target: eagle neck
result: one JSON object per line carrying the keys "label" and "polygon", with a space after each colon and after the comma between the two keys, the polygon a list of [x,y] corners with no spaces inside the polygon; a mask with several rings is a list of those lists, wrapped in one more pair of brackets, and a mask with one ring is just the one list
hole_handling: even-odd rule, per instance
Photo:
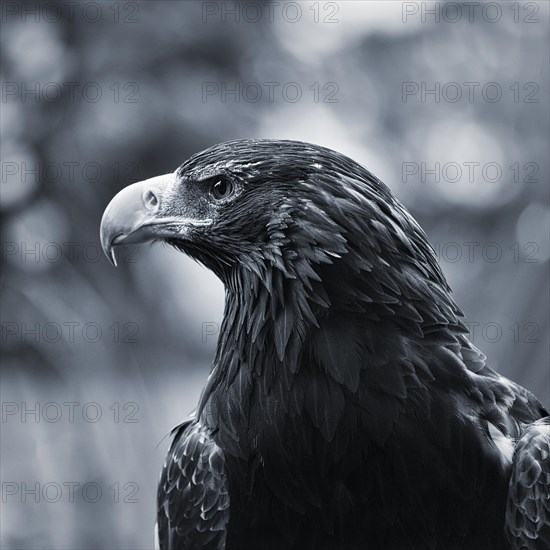
{"label": "eagle neck", "polygon": [[292,384],[292,379],[299,368],[303,347],[312,329],[319,326],[317,318],[323,308],[320,304],[329,305],[322,298],[326,294],[319,281],[309,285],[292,273],[268,266],[259,273],[255,270],[241,269],[225,277],[226,294],[224,314],[220,329],[216,353],[208,382],[199,403],[199,414],[204,412],[211,427],[215,428],[228,421],[227,414],[238,417],[238,423],[248,423],[249,406],[268,397],[281,380],[289,391]]}

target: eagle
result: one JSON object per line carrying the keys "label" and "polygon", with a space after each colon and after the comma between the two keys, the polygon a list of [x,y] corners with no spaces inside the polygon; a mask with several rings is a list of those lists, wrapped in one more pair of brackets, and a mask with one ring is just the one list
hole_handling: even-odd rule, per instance
{"label": "eagle", "polygon": [[175,428],[158,487],[157,536],[161,550],[420,549],[462,550],[550,549],[550,416],[532,393],[489,368],[483,353],[470,342],[464,320],[423,230],[381,181],[364,167],[344,155],[320,146],[289,140],[252,139],[227,141],[194,155],[173,172],[122,188],[106,208],[99,233],[104,251],[116,266],[116,247],[129,243],[164,241],[209,268],[225,285],[225,308],[212,367],[195,412]]}

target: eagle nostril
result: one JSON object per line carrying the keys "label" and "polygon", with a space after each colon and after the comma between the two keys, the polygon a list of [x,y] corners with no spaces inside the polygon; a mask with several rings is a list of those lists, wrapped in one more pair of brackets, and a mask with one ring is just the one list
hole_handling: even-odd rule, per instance
{"label": "eagle nostril", "polygon": [[143,198],[145,206],[150,210],[154,210],[158,209],[159,203],[159,201],[157,197],[153,191],[149,190],[144,193],[144,194]]}

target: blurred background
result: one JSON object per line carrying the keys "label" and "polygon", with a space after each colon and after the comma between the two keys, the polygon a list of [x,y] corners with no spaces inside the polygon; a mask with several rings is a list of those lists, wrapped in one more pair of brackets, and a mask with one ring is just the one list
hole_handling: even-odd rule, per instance
{"label": "blurred background", "polygon": [[305,140],[331,147],[366,165],[392,189],[425,229],[471,327],[471,340],[486,353],[491,367],[529,388],[549,406],[549,170],[549,3],[343,2],[197,2],[191,1],[2,3],[1,63],[2,333],[1,403],[2,549],[152,549],[156,483],[169,441],[164,435],[194,408],[210,367],[223,305],[223,287],[211,274],[177,252],[160,245],[126,249],[116,271],[100,253],[98,234],[102,211],[117,191],[132,182],[172,171],[190,155],[225,139],[263,137]]}

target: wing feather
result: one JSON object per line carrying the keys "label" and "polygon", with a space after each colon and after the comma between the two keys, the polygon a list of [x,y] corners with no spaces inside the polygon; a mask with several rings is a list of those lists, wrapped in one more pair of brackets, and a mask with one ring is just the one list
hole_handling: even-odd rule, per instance
{"label": "wing feather", "polygon": [[546,417],[531,424],[527,427],[518,442],[514,455],[507,504],[505,529],[508,537],[516,549],[535,550],[545,550],[550,548],[550,417]]}
{"label": "wing feather", "polygon": [[161,550],[179,550],[196,549],[221,550],[225,548],[226,532],[229,515],[229,493],[223,452],[212,439],[207,429],[194,420],[189,420],[177,427],[173,432],[175,436],[163,468],[158,490],[158,537]]}

